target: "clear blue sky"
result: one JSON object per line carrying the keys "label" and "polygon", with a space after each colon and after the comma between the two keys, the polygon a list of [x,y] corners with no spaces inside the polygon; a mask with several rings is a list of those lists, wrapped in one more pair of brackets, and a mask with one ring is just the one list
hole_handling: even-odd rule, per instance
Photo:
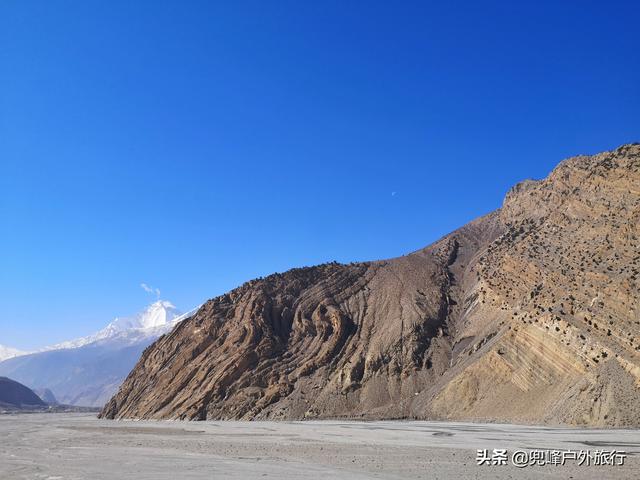
{"label": "clear blue sky", "polygon": [[594,153],[640,139],[640,46],[638,2],[511,2],[378,2],[48,1],[6,0],[0,4],[0,344],[28,349],[91,333],[118,315],[134,313],[155,298],[139,288],[142,281],[162,290],[162,296],[186,310],[249,279],[293,267],[335,260],[342,262],[393,257],[418,249],[475,217],[499,207],[506,189],[521,179],[544,177],[561,159],[579,153]]}

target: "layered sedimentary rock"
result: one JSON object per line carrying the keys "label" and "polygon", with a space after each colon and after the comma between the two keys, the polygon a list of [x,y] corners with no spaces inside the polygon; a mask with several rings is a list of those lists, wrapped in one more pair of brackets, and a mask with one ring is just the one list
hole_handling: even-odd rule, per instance
{"label": "layered sedimentary rock", "polygon": [[335,263],[293,270],[253,281],[208,302],[194,315],[148,348],[119,391],[101,413],[108,418],[233,419],[390,418],[440,418],[599,425],[640,425],[640,145],[626,145],[614,151],[564,160],[545,180],[520,182],[507,194],[502,208],[467,225],[422,250],[396,259],[344,265]]}

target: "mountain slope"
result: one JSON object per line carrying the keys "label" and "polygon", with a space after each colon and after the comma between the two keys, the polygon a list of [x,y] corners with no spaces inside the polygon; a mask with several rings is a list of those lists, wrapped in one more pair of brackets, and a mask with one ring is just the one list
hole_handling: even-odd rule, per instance
{"label": "mountain slope", "polygon": [[62,404],[93,407],[101,407],[113,396],[124,379],[139,359],[144,349],[192,313],[180,314],[170,302],[159,301],[152,304],[136,316],[132,317],[117,318],[106,327],[94,335],[62,343],[32,354],[23,355],[0,362],[0,375],[9,376],[35,389],[50,389],[57,400]]}
{"label": "mountain slope", "polygon": [[389,418],[398,417],[474,419],[601,425],[638,425],[640,421],[639,290],[640,246],[640,145],[629,145],[596,156],[566,159],[544,181],[525,181],[508,192],[502,208],[463,227],[423,250],[396,259],[347,265],[331,264],[293,270],[250,282],[203,305],[197,313],[148,349],[101,415],[107,418],[173,418],[190,419],[275,418],[290,419],[336,417]]}
{"label": "mountain slope", "polygon": [[33,391],[39,398],[48,405],[56,406],[60,404],[59,403],[50,389],[45,388],[43,389],[38,389]]}
{"label": "mountain slope", "polygon": [[17,408],[17,409],[29,407],[46,407],[46,405],[35,393],[25,386],[15,381],[5,377],[0,377],[0,407],[9,408]]}

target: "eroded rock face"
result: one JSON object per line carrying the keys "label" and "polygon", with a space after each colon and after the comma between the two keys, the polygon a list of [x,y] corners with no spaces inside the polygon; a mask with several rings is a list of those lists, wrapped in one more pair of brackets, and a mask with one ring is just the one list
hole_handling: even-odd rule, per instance
{"label": "eroded rock face", "polygon": [[117,394],[101,413],[106,418],[234,419],[295,419],[332,417],[490,419],[507,421],[613,425],[640,425],[640,239],[640,145],[628,145],[611,152],[563,161],[544,181],[526,181],[509,191],[502,208],[465,226],[423,250],[396,259],[347,265],[331,264],[293,270],[252,281],[205,304],[196,315],[148,348]]}

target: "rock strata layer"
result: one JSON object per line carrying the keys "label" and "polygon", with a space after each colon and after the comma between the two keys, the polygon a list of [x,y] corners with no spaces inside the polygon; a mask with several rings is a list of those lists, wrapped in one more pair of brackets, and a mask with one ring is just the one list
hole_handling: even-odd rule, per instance
{"label": "rock strata layer", "polygon": [[294,270],[251,281],[226,294],[208,301],[201,309],[147,349],[114,398],[106,406],[101,415],[106,418],[224,419],[405,418],[461,419],[619,426],[640,424],[640,146],[634,143],[606,153],[565,159],[545,180],[520,182],[507,193],[502,208],[472,222],[420,251],[395,259],[345,265],[335,263]]}

